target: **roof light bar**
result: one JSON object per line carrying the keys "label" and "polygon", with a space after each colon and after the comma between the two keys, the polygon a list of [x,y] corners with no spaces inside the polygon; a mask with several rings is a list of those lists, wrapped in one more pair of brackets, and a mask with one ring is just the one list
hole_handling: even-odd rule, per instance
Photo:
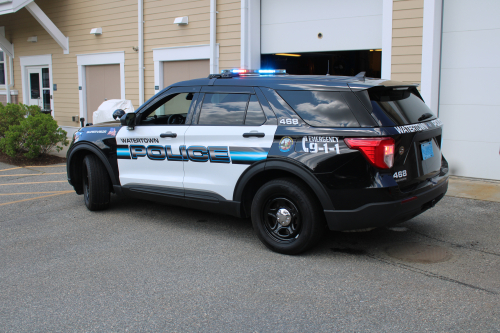
{"label": "roof light bar", "polygon": [[253,69],[226,69],[221,71],[221,74],[244,75],[257,75],[261,74],[266,75],[281,75],[286,74],[286,70],[284,69],[261,69],[257,70]]}

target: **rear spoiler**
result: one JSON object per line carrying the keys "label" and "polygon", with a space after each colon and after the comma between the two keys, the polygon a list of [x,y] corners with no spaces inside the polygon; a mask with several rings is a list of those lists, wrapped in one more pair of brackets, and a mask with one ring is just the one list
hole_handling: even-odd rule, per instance
{"label": "rear spoiler", "polygon": [[353,91],[357,90],[361,90],[368,89],[372,87],[380,86],[387,87],[413,87],[417,88],[420,84],[416,83],[410,83],[392,80],[376,79],[360,77],[362,73],[358,74],[359,76],[355,76],[358,80],[346,83]]}

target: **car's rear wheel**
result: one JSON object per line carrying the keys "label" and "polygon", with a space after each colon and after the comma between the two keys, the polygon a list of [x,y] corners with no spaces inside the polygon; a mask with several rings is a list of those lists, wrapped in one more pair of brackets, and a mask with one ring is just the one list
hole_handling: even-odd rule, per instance
{"label": "car's rear wheel", "polygon": [[108,174],[102,162],[94,155],[86,155],[83,161],[83,188],[85,204],[89,210],[94,211],[107,209],[110,201],[110,193],[109,189],[110,187]]}
{"label": "car's rear wheel", "polygon": [[305,251],[315,244],[322,235],[325,224],[323,215],[319,205],[315,199],[315,195],[302,183],[293,179],[278,179],[266,183],[259,189],[254,197],[251,208],[251,214],[254,230],[261,241],[271,250],[285,254],[297,254]]}

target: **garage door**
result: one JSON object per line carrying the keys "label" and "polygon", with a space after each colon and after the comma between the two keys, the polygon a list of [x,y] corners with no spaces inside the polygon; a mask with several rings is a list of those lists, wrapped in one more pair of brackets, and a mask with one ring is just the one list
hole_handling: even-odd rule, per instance
{"label": "garage door", "polygon": [[121,65],[115,64],[117,65],[101,65],[85,66],[87,115],[86,120],[88,122],[92,122],[93,117],[93,113],[105,100],[116,99],[121,99],[120,66]]}
{"label": "garage door", "polygon": [[165,87],[177,82],[182,81],[199,78],[206,78],[210,73],[210,60],[190,60],[188,61],[173,61],[163,62],[163,82]]}
{"label": "garage door", "polygon": [[500,180],[500,129],[500,100],[498,96],[498,77],[500,77],[500,67],[498,59],[500,48],[500,2],[496,0],[481,0],[472,2],[468,0],[445,0],[443,4],[443,27],[440,94],[439,115],[444,123],[443,144],[443,153],[449,162],[451,173],[456,175]]}
{"label": "garage door", "polygon": [[[309,52],[377,49],[382,48],[382,10],[383,0],[287,0],[261,0],[261,54],[277,53]],[[321,32],[321,38],[317,37]]]}

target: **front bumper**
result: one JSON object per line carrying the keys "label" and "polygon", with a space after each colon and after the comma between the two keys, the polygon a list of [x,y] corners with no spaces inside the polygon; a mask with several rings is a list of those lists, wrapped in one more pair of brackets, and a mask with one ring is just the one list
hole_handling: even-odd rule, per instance
{"label": "front bumper", "polygon": [[338,231],[362,229],[392,225],[406,221],[422,213],[436,204],[446,194],[448,187],[448,177],[447,177],[430,189],[410,197],[396,201],[367,204],[356,209],[352,210],[326,210],[324,211],[328,226],[330,230]]}

